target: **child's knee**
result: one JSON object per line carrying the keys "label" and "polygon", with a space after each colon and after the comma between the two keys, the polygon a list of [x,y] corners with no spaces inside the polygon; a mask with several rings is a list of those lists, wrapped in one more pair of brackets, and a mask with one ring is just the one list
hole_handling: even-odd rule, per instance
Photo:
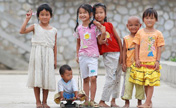
{"label": "child's knee", "polygon": [[84,83],[89,83],[89,77],[85,78],[84,79]]}
{"label": "child's knee", "polygon": [[96,83],[97,76],[96,78],[96,76],[92,76],[94,77],[91,77],[91,83]]}

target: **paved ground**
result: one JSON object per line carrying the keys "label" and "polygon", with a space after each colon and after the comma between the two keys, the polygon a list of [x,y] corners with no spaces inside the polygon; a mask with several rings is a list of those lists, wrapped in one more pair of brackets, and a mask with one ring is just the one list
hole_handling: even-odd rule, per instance
{"label": "paved ground", "polygon": [[[33,89],[29,89],[26,87],[27,77],[26,71],[0,71],[0,108],[35,108],[35,99],[33,91]],[[176,101],[176,87],[174,87],[164,82],[161,82],[161,86],[157,87],[155,87],[155,90],[153,98],[153,108],[176,108],[175,99]],[[97,82],[98,82],[97,92],[95,101],[98,103],[101,97],[101,94],[104,82],[104,72],[102,69],[101,72],[99,74]],[[49,94],[48,103],[51,107],[52,108],[59,108],[59,105],[56,105],[53,100],[53,97],[56,92],[57,91],[53,92],[50,92]],[[119,98],[116,103],[122,107],[124,105],[124,101]],[[131,107],[136,107],[136,103],[138,102],[134,99],[134,95],[133,98],[131,101]],[[78,75],[77,76],[78,71],[76,70],[74,70],[75,75],[74,76],[75,79],[77,79]],[[56,76],[57,82],[60,78],[60,77],[57,73]]]}

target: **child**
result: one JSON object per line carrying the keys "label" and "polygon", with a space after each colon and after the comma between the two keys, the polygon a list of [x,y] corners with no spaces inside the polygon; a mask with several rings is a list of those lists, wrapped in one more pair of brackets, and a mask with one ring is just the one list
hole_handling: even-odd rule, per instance
{"label": "child", "polygon": [[[84,104],[87,105],[88,105],[89,101],[88,96],[89,98],[89,93],[90,91],[91,95],[90,103],[92,107],[97,107],[98,105],[98,104],[94,102],[94,100],[96,92],[96,82],[98,67],[98,60],[99,54],[97,42],[97,38],[100,33],[95,25],[94,26],[90,20],[90,19],[92,15],[92,9],[91,5],[87,4],[82,4],[77,10],[77,24],[75,28],[75,34],[77,37],[77,62],[79,61],[80,68],[81,74],[82,79],[83,77],[83,89],[85,92],[87,96],[86,100]],[[81,21],[82,21],[82,25],[79,25],[78,20],[78,16]],[[102,33],[104,29],[104,33],[105,32],[105,28],[101,27],[101,29]],[[89,84],[90,81],[90,86]]]}
{"label": "child", "polygon": [[[54,68],[56,68],[57,64],[57,57],[56,59],[57,53],[57,48],[56,44],[57,36],[57,29],[49,25],[50,18],[52,17],[52,11],[51,7],[47,4],[43,4],[39,6],[37,10],[37,17],[39,21],[39,24],[34,24],[26,28],[26,26],[28,23],[28,22],[32,16],[32,10],[31,10],[26,14],[26,18],[23,24],[22,25],[20,32],[21,34],[25,34],[31,32],[33,32],[32,41],[32,46],[29,65],[29,72],[27,86],[31,88],[34,88],[34,92],[36,100],[36,104],[37,108],[41,108],[46,107],[44,108],[49,108],[49,106],[47,104],[48,91],[55,91],[55,75]],[[44,89],[43,90],[43,100],[41,104],[40,97],[40,88]]]}
{"label": "child", "polygon": [[77,85],[75,81],[72,77],[73,77],[72,74],[72,70],[70,66],[68,65],[64,65],[62,66],[61,66],[59,71],[62,78],[62,79],[58,81],[58,89],[60,101],[61,100],[65,98],[66,99],[78,98],[77,97],[78,90]]}
{"label": "child", "polygon": [[[112,95],[111,106],[113,107],[117,107],[116,103],[115,105],[115,100],[118,96],[119,95],[120,83],[121,73],[119,65],[120,64],[122,63],[122,44],[120,39],[115,29],[111,23],[109,22],[107,22],[106,11],[106,7],[105,5],[101,3],[98,3],[93,6],[94,18],[104,26],[105,26],[106,30],[106,36],[105,38],[106,44],[99,45],[99,51],[102,56],[103,54],[104,63],[106,70],[106,81],[103,90],[102,97],[99,103],[99,105],[104,107],[108,107],[108,105],[104,103],[106,102],[104,101],[109,101],[110,96]],[[102,37],[98,37],[98,39],[99,39],[104,36],[100,36]],[[120,60],[119,58],[120,55]]]}
{"label": "child", "polygon": [[159,86],[160,84],[160,71],[159,71],[161,67],[159,64],[161,53],[161,47],[165,45],[164,39],[162,33],[154,28],[156,21],[158,21],[158,15],[156,11],[152,8],[149,8],[145,10],[143,14],[143,22],[144,22],[146,26],[144,29],[140,29],[136,34],[133,41],[135,44],[135,62],[131,67],[131,71],[129,81],[136,84],[143,85],[145,86],[146,99],[145,103],[137,107],[152,107],[152,101],[151,99],[153,94],[154,88],[154,86]]}
{"label": "child", "polygon": [[[140,21],[140,19],[139,18],[135,16],[130,16],[132,17],[129,17],[127,25],[126,25],[130,32],[130,35],[125,36],[123,42],[123,55],[127,55],[125,56],[123,56],[123,65],[122,69],[125,73],[124,74],[124,82],[122,90],[122,97],[121,97],[124,101],[125,99],[125,106],[124,106],[125,108],[129,108],[130,104],[129,100],[132,98],[133,89],[134,85],[133,83],[129,82],[130,71],[130,67],[133,62],[134,62],[134,50],[135,44],[133,42],[134,37],[137,32],[141,26]],[[136,95],[135,96],[137,100],[138,98],[138,105],[141,105],[141,100],[143,100],[145,98],[144,93],[144,87],[141,85],[139,85],[135,84],[136,91]]]}

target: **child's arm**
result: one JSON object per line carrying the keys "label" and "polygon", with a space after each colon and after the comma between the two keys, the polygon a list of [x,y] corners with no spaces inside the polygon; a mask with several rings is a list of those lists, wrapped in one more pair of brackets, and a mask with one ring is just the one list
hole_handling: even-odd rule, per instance
{"label": "child's arm", "polygon": [[120,49],[120,58],[119,63],[122,64],[122,58],[123,60],[122,55],[122,43],[120,38],[114,27],[113,26],[113,31],[117,42],[118,42]]}
{"label": "child's arm", "polygon": [[106,44],[106,39],[105,41],[106,34],[106,30],[105,26],[102,26],[100,27],[101,35],[98,36],[98,43],[99,45]]}
{"label": "child's arm", "polygon": [[123,72],[126,72],[126,67],[127,69],[126,64],[126,56],[127,58],[126,54],[127,50],[126,48],[125,39],[123,39],[123,64],[122,68]]}
{"label": "child's arm", "polygon": [[139,47],[141,47],[137,44],[135,44],[135,62],[137,67],[140,67],[139,54]]}
{"label": "child's arm", "polygon": [[78,98],[78,91],[74,91],[75,97],[76,98]]}
{"label": "child's arm", "polygon": [[54,52],[54,69],[58,68],[57,67],[57,34],[56,32],[55,39]]}
{"label": "child's arm", "polygon": [[157,47],[157,55],[155,65],[155,70],[159,70],[159,65],[161,54],[161,50],[162,46],[158,46],[160,47]]}
{"label": "child's arm", "polygon": [[77,48],[76,46],[77,53],[77,57],[76,60],[78,64],[79,62],[79,55],[80,43],[80,39],[77,39]]}
{"label": "child's arm", "polygon": [[25,34],[30,32],[33,31],[34,33],[34,25],[29,26],[31,27],[26,28],[26,26],[28,23],[28,22],[30,19],[32,15],[32,10],[31,10],[26,14],[26,18],[21,27],[20,32],[21,34]]}
{"label": "child's arm", "polygon": [[63,100],[64,99],[63,95],[63,91],[59,92],[60,94],[60,100]]}

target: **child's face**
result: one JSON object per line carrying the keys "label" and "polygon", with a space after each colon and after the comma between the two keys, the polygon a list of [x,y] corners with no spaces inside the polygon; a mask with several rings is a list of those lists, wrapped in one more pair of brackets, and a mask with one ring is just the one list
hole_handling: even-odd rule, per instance
{"label": "child's face", "polygon": [[101,23],[102,21],[103,23],[106,16],[106,14],[103,8],[101,7],[97,7],[95,13],[95,19]]}
{"label": "child's face", "polygon": [[66,82],[67,82],[72,79],[72,69],[71,71],[67,70],[66,69],[64,75],[61,75],[62,79]]}
{"label": "child's face", "polygon": [[82,8],[80,8],[79,11],[79,19],[83,22],[88,21],[86,20],[90,20],[90,17],[89,12]]}
{"label": "child's face", "polygon": [[146,26],[146,27],[153,28],[155,23],[156,23],[157,20],[156,19],[154,16],[155,15],[152,15],[144,17],[144,19],[143,20]]}
{"label": "child's face", "polygon": [[141,26],[139,19],[135,18],[132,18],[128,20],[128,22],[127,27],[132,34],[136,34],[139,29]]}
{"label": "child's face", "polygon": [[40,22],[45,24],[49,23],[51,16],[49,11],[46,11],[45,9],[41,11],[40,10],[39,17]]}

